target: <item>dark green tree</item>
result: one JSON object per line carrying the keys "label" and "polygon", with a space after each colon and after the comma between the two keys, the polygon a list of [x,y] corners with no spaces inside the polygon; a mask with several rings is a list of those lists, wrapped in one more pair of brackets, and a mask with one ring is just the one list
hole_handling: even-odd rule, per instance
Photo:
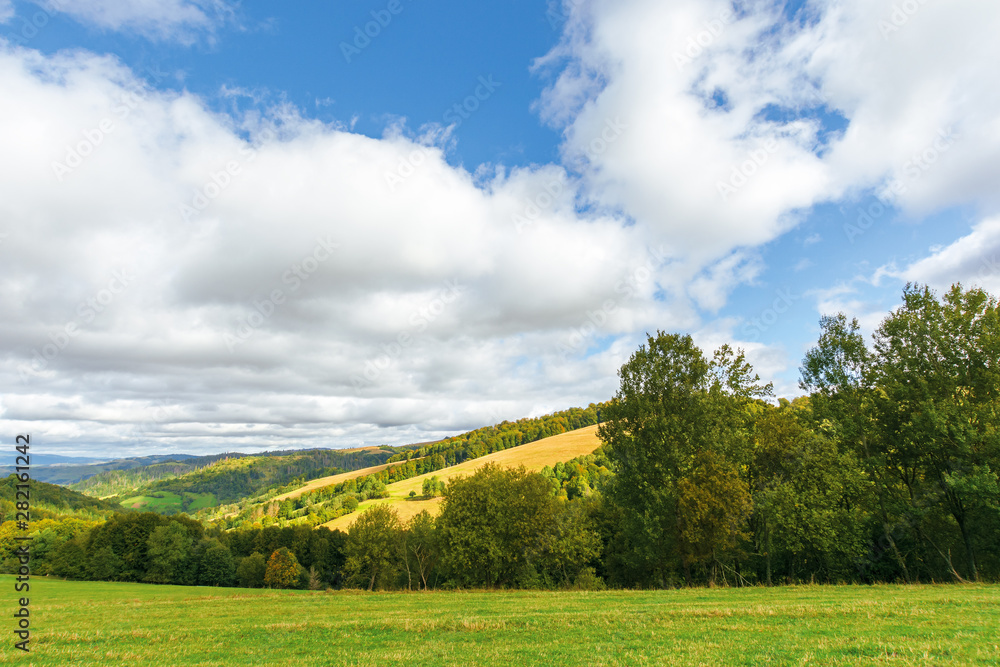
{"label": "dark green tree", "polygon": [[344,572],[348,581],[366,586],[368,590],[391,586],[399,565],[398,543],[401,527],[396,510],[385,504],[377,504],[362,513],[349,529],[345,546],[345,557]]}

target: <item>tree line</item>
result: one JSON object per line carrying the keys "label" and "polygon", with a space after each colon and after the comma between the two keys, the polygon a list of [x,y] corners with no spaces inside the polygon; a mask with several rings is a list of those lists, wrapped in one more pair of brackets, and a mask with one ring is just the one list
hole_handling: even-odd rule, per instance
{"label": "tree line", "polygon": [[302,526],[247,526],[229,531],[183,517],[122,513],[94,526],[81,521],[76,532],[50,535],[38,565],[62,576],[116,580],[310,588],[351,586],[366,589],[484,587],[521,588],[658,588],[685,585],[749,585],[786,583],[996,581],[1000,576],[1000,310],[990,294],[957,285],[940,297],[926,287],[906,285],[902,304],[885,318],[868,344],[857,322],[843,314],[822,318],[818,344],[806,353],[801,369],[802,398],[775,401],[741,351],[724,346],[707,356],[688,335],[656,332],[619,369],[620,389],[602,409],[601,448],[593,454],[537,472],[488,466],[429,491],[443,495],[439,516],[421,513],[404,522],[390,505],[376,505],[359,516],[346,533]]}

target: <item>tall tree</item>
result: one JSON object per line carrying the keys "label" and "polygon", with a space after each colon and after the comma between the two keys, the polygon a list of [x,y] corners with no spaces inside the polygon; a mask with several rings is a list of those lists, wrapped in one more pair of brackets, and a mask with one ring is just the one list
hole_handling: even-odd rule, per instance
{"label": "tall tree", "polygon": [[609,499],[623,508],[623,519],[638,549],[648,555],[648,564],[662,587],[681,558],[688,537],[681,535],[681,526],[697,521],[695,516],[681,517],[679,513],[696,511],[691,502],[681,507],[678,486],[682,479],[692,480],[698,455],[712,450],[735,465],[744,465],[751,457],[749,405],[772,391],[770,385],[762,385],[743,355],[723,346],[710,362],[689,336],[657,332],[619,369],[620,387],[613,401],[602,410],[604,420],[598,430],[616,474],[608,490]]}
{"label": "tall tree", "polygon": [[367,585],[368,591],[377,587],[389,587],[398,567],[398,546],[401,527],[397,511],[386,504],[377,504],[361,514],[349,529],[345,546],[346,559],[344,566],[345,575],[352,582]]}
{"label": "tall tree", "polygon": [[471,476],[452,479],[445,490],[441,514],[438,519],[441,540],[443,564],[456,582],[465,585],[496,586],[513,586],[525,584],[533,575],[541,536],[552,522],[556,509],[549,482],[539,474],[487,464]]}

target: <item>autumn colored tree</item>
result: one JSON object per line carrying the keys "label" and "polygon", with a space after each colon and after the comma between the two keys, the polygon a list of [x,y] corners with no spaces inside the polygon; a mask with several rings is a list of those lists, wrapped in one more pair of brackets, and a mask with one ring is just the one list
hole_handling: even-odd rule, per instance
{"label": "autumn colored tree", "polygon": [[264,578],[264,585],[269,588],[293,588],[298,584],[300,576],[300,566],[294,554],[287,547],[281,547],[274,552],[268,560]]}

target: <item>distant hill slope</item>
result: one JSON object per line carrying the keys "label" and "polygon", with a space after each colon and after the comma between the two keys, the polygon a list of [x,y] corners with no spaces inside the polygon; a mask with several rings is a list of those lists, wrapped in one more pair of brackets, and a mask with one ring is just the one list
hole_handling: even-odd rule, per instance
{"label": "distant hill slope", "polygon": [[[40,519],[73,516],[95,519],[108,517],[115,512],[120,512],[124,509],[116,502],[90,497],[64,487],[32,479],[29,483],[30,522]],[[22,484],[15,475],[10,475],[0,480],[0,522],[15,519],[16,507],[14,501],[16,497],[17,485]]]}
{"label": "distant hill slope", "polygon": [[295,499],[308,492],[329,486],[335,485],[348,480],[379,472],[395,465],[403,465],[400,463],[393,464],[388,463],[315,479],[294,490],[276,496],[270,500],[276,502],[280,502],[287,499]]}
{"label": "distant hill slope", "polygon": [[[155,511],[166,514],[219,506],[275,491],[290,490],[310,479],[383,464],[401,449],[388,447],[367,447],[345,450],[309,450],[269,453],[255,455],[231,454],[205,464],[196,459],[179,463],[166,463],[118,473],[112,473],[99,480],[82,482],[81,486],[89,485],[88,493],[115,487],[123,505],[131,508]],[[133,482],[143,476],[162,477],[136,487]]]}
{"label": "distant hill slope", "polygon": [[368,508],[377,504],[388,504],[398,511],[401,519],[406,521],[425,509],[434,514],[438,511],[441,499],[416,500],[408,498],[411,490],[421,494],[424,480],[435,476],[440,480],[445,481],[461,475],[469,475],[490,462],[507,467],[523,466],[530,471],[539,471],[546,467],[594,452],[602,444],[596,435],[597,425],[587,427],[497,452],[447,468],[388,485],[389,497],[365,501],[360,504],[356,512],[339,517],[323,525],[331,529],[347,530],[357,517]]}
{"label": "distant hill slope", "polygon": [[[195,457],[183,454],[158,455],[117,458],[65,457],[54,455],[41,455],[33,453],[31,457],[31,471],[33,479],[49,483],[70,486],[104,472],[116,470],[125,470],[167,461],[181,461]],[[15,472],[14,466],[0,466],[0,476],[5,476]]]}

